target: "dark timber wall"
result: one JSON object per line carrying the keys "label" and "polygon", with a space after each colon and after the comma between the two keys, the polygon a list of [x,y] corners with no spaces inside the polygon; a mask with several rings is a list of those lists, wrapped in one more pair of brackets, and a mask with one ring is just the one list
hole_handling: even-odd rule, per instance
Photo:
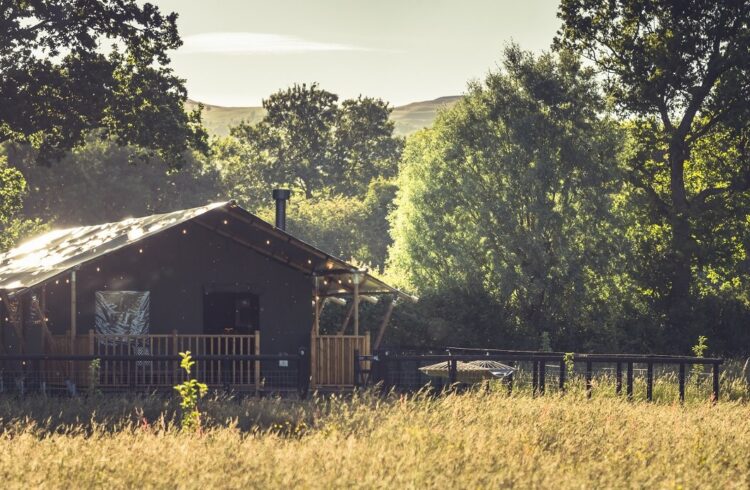
{"label": "dark timber wall", "polygon": [[[169,333],[176,329],[180,334],[203,334],[203,296],[206,289],[239,288],[259,295],[260,313],[261,352],[266,354],[295,353],[300,346],[309,347],[312,318],[312,282],[308,276],[195,224],[187,223],[161,233],[113,253],[80,268],[77,274],[77,301],[78,305],[77,328],[79,335],[87,333],[94,325],[95,292],[105,290],[151,291],[150,334]],[[54,334],[62,334],[68,329],[70,314],[70,285],[66,283],[67,275],[60,278],[57,285],[53,280],[47,287],[47,306],[51,328]]]}

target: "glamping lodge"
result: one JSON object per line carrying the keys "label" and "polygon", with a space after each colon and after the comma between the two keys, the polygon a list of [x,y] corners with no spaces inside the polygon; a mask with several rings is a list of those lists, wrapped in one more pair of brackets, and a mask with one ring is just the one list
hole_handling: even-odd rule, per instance
{"label": "glamping lodge", "polygon": [[[366,355],[380,344],[396,299],[416,300],[356,267],[298,239],[285,231],[285,206],[289,190],[273,190],[276,203],[276,225],[269,224],[230,201],[196,208],[106,224],[51,231],[0,256],[0,360],[0,376],[11,372],[36,373],[45,386],[95,383],[100,388],[139,387],[150,389],[173,386],[179,366],[172,360],[105,360],[119,356],[175,356],[186,349],[199,356],[238,356],[291,355],[306,351],[311,387],[351,387],[355,382],[354,352]],[[283,375],[291,366],[283,361],[259,360],[210,360],[198,363],[196,377],[208,384],[250,390],[281,388],[293,377]],[[336,335],[320,335],[320,313],[327,301],[347,306],[347,315]],[[360,301],[390,301],[384,317],[373,330],[374,340],[360,322]],[[62,355],[101,356],[101,364],[92,369],[92,362],[59,360]],[[21,355],[50,356],[33,364],[19,361]]]}

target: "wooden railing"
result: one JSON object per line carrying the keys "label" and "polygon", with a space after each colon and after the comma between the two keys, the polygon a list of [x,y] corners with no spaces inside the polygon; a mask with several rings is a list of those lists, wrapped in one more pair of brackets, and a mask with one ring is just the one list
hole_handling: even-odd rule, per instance
{"label": "wooden railing", "polygon": [[311,361],[312,387],[352,387],[355,383],[355,351],[365,356],[370,354],[370,336],[368,331],[363,336],[345,335],[311,335]]}
{"label": "wooden railing", "polygon": [[[172,386],[185,378],[178,361],[130,360],[106,360],[106,356],[175,356],[182,352],[189,351],[195,356],[244,356],[260,354],[260,336],[258,332],[253,335],[198,335],[166,334],[130,335],[101,335],[90,331],[88,335],[77,337],[72,344],[69,336],[54,336],[45,351],[52,354],[86,354],[104,357],[99,364],[99,376],[98,385],[104,388],[133,387],[159,388]],[[229,386],[240,389],[259,389],[261,384],[260,361],[230,360],[205,360],[197,362],[192,373],[195,378],[211,386]],[[88,385],[89,364],[81,362],[48,361],[51,368],[65,373],[79,385]]]}

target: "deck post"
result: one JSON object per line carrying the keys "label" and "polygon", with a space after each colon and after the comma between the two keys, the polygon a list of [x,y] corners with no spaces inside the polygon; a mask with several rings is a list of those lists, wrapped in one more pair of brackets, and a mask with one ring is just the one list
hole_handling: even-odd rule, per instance
{"label": "deck post", "polygon": [[685,380],[686,372],[685,363],[681,362],[679,365],[679,380],[678,378],[679,386],[679,396],[680,402],[685,402]]}
{"label": "deck post", "polygon": [[317,378],[318,346],[317,333],[314,329],[311,335],[310,356],[310,386],[313,391],[316,387]]}
{"label": "deck post", "polygon": [[587,360],[586,365],[586,390],[587,398],[591,398],[592,394],[592,379],[593,375],[592,362],[593,361]]}
{"label": "deck post", "polygon": [[617,361],[616,366],[616,395],[621,395],[622,391],[622,363]]}
{"label": "deck post", "polygon": [[76,335],[77,337],[77,276],[76,271],[74,268],[70,274],[70,300],[71,306],[70,329],[70,354],[75,354],[74,350]]}
{"label": "deck post", "polygon": [[566,372],[567,366],[564,360],[561,360],[559,366],[560,371],[559,376],[559,389],[561,393],[565,393]]}
{"label": "deck post", "polygon": [[648,362],[647,365],[647,401],[652,401],[653,397],[653,362]]}
{"label": "deck post", "polygon": [[88,351],[89,355],[94,355],[94,346],[95,342],[94,335],[94,331],[93,329],[89,329],[88,336],[88,347],[89,347]]}
{"label": "deck post", "polygon": [[627,370],[626,381],[627,385],[626,390],[628,399],[633,399],[633,375],[634,369],[633,362],[627,362]]}
{"label": "deck post", "polygon": [[720,362],[714,362],[712,368],[713,388],[712,397],[712,401],[716,404],[719,400],[720,392]]}
{"label": "deck post", "polygon": [[354,335],[357,336],[359,335],[359,297],[359,284],[360,276],[358,272],[353,275],[354,288],[353,301],[353,309],[354,331]]}
{"label": "deck post", "polygon": [[457,379],[457,362],[455,359],[451,359],[447,362],[449,362],[449,380],[451,384],[452,384],[456,383]]}
{"label": "deck post", "polygon": [[[259,360],[255,360],[254,370],[254,374],[255,390],[256,395],[260,392],[261,378],[261,363]],[[260,330],[256,330],[254,336],[254,355],[258,356],[261,352],[260,347]]]}
{"label": "deck post", "polygon": [[532,362],[532,395],[535,397],[538,391],[538,361],[534,360]]}

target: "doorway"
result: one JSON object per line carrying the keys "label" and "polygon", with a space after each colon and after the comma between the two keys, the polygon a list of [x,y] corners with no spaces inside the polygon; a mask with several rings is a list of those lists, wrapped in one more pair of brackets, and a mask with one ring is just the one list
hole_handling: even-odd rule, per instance
{"label": "doorway", "polygon": [[209,292],[204,295],[203,311],[204,315],[204,333],[210,335],[250,335],[260,328],[259,321],[259,296],[248,292]]}

